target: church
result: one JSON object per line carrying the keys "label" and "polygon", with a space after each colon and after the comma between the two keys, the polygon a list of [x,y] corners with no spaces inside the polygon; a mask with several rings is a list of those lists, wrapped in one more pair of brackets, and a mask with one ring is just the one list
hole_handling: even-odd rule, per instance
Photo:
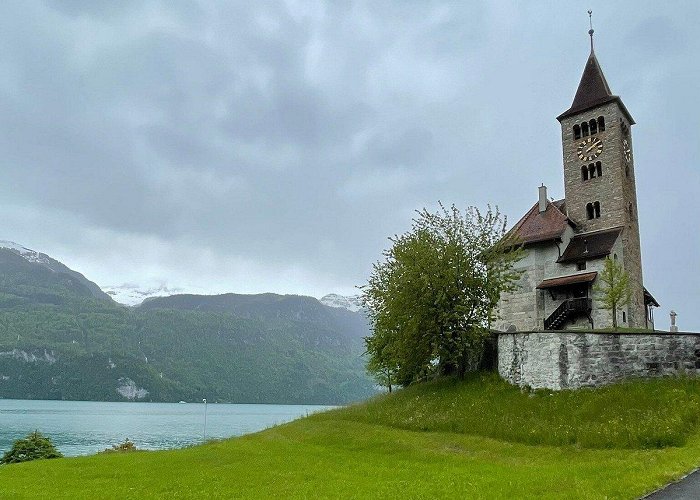
{"label": "church", "polygon": [[514,266],[522,272],[516,291],[502,294],[498,307],[499,317],[494,326],[501,331],[532,331],[539,330],[600,329],[612,327],[612,312],[600,308],[599,293],[596,289],[606,256],[617,261],[629,276],[631,300],[617,311],[617,327],[653,329],[653,308],[659,305],[643,285],[643,278],[635,180],[635,161],[632,144],[632,126],[635,122],[620,97],[612,93],[593,50],[593,32],[591,28],[591,51],[571,106],[556,118],[561,124],[565,198],[555,201],[548,199],[546,186],[539,186],[539,201],[509,230],[525,248],[524,257]]}

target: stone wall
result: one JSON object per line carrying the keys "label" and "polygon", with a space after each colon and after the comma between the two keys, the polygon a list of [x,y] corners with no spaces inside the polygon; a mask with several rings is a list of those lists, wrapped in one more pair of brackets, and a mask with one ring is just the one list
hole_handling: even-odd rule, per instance
{"label": "stone wall", "polygon": [[546,388],[555,390],[603,385],[634,377],[655,377],[685,373],[700,374],[700,333],[600,333],[587,331],[573,332],[536,331],[524,333],[503,333],[498,335],[498,372],[506,380],[521,387]]}
{"label": "stone wall", "polygon": [[[624,159],[623,140],[627,140],[632,148],[631,125],[617,102],[611,102],[567,118],[561,121],[566,205],[567,215],[578,224],[583,232],[622,227],[623,231],[622,235],[624,250],[623,267],[630,277],[631,299],[627,308],[628,326],[633,327],[644,328],[646,315],[643,298],[643,283],[636,189],[634,157],[628,162]],[[603,115],[607,129],[592,136],[601,139],[604,151],[594,160],[602,162],[603,176],[583,181],[581,174],[581,166],[590,162],[580,160],[577,155],[578,147],[585,138],[574,139],[573,125],[596,118]],[[587,220],[586,205],[598,200],[601,210],[601,218]]]}

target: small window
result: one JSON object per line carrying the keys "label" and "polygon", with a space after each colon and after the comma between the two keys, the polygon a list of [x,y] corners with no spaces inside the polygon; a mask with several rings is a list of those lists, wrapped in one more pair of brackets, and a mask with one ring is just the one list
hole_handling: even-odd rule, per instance
{"label": "small window", "polygon": [[590,220],[594,218],[594,212],[593,205],[590,203],[589,202],[586,206],[587,218]]}
{"label": "small window", "polygon": [[624,310],[622,313],[622,322],[625,323],[626,321],[626,313]]}
{"label": "small window", "polygon": [[587,121],[581,124],[581,126],[582,136],[585,137],[589,135],[589,130]]}
{"label": "small window", "polygon": [[628,164],[625,168],[625,171],[626,177],[629,177],[630,172],[630,168]]}
{"label": "small window", "polygon": [[605,131],[605,121],[603,116],[599,116],[597,120],[598,127],[598,131],[601,132]]}
{"label": "small window", "polygon": [[589,176],[588,175],[588,169],[585,165],[581,167],[582,176],[582,180],[584,181],[588,180]]}
{"label": "small window", "polygon": [[595,165],[593,164],[589,164],[588,168],[589,172],[589,178],[591,178],[591,179],[596,177],[596,172]]}
{"label": "small window", "polygon": [[630,202],[628,206],[628,212],[631,220],[633,218],[634,212],[633,208],[633,204]]}
{"label": "small window", "polygon": [[592,135],[597,133],[597,122],[595,119],[591,119],[589,123],[590,133]]}
{"label": "small window", "polygon": [[616,261],[618,258],[617,254],[615,252],[613,255],[613,259]]}
{"label": "small window", "polygon": [[602,163],[599,161],[595,163],[597,175],[599,177],[603,176],[602,175]]}
{"label": "small window", "polygon": [[574,125],[573,128],[574,139],[580,139],[581,137],[581,127],[578,125]]}
{"label": "small window", "polygon": [[577,263],[577,270],[579,271],[586,270],[586,262],[585,261]]}
{"label": "small window", "polygon": [[595,218],[600,218],[601,215],[600,204],[597,200],[596,202],[594,202],[593,206],[595,214]]}

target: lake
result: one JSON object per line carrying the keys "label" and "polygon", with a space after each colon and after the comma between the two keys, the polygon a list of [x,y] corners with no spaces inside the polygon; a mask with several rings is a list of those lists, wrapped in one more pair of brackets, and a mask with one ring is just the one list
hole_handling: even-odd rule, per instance
{"label": "lake", "polygon": [[[35,430],[50,437],[55,446],[66,456],[93,454],[129,438],[138,448],[151,450],[177,448],[199,443],[204,440],[205,404],[201,404],[57,401],[17,400],[0,399],[0,453],[7,451],[15,440]],[[232,437],[254,432],[304,416],[311,413],[333,408],[333,406],[301,405],[233,404],[206,404],[206,438],[211,439]]]}

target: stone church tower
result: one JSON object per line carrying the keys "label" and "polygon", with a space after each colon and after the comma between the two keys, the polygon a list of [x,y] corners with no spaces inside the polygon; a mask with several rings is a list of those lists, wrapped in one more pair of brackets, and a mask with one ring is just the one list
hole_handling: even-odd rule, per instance
{"label": "stone church tower", "polygon": [[622,260],[623,269],[629,274],[632,297],[628,309],[628,327],[645,327],[645,313],[635,177],[634,160],[632,149],[631,126],[635,123],[620,97],[612,94],[594,52],[591,32],[591,51],[571,107],[556,118],[561,122],[566,205],[567,215],[576,222],[583,232],[621,228],[622,250],[616,257]]}
{"label": "stone church tower", "polygon": [[634,120],[620,98],[612,93],[593,50],[593,32],[591,28],[591,50],[571,106],[556,119],[561,123],[565,198],[557,201],[548,201],[546,187],[539,187],[539,200],[510,231],[525,247],[525,257],[515,265],[523,272],[516,291],[502,295],[499,305],[500,320],[496,322],[496,330],[532,330],[597,329],[612,327],[612,313],[600,307],[600,292],[596,290],[606,257],[617,260],[630,277],[631,302],[618,310],[617,322],[620,327],[653,329],[653,308],[659,305],[643,285],[640,241],[631,130]]}

